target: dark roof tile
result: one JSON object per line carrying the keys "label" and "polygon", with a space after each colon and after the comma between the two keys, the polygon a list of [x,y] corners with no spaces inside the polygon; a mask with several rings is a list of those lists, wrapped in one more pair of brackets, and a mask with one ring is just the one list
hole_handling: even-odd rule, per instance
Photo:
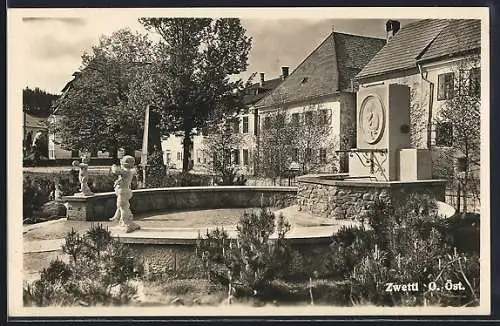
{"label": "dark roof tile", "polygon": [[479,21],[473,20],[455,20],[427,19],[411,23],[403,27],[373,58],[361,71],[356,78],[362,78],[379,75],[390,72],[416,68],[417,60],[436,58],[443,55],[452,54],[480,46],[480,25]]}
{"label": "dark roof tile", "polygon": [[287,103],[317,98],[328,95],[334,94],[341,90],[349,88],[352,79],[370,59],[374,55],[384,46],[385,40],[374,38],[333,32],[314,50],[308,56],[288,77],[271,92],[270,92],[261,100],[256,105],[260,107],[265,107],[275,105],[281,103]]}
{"label": "dark roof tile", "polygon": [[434,40],[420,58],[422,60],[429,60],[452,54],[460,53],[476,49],[480,49],[481,45],[481,20],[471,20],[461,19],[459,20],[454,20],[449,23]]}

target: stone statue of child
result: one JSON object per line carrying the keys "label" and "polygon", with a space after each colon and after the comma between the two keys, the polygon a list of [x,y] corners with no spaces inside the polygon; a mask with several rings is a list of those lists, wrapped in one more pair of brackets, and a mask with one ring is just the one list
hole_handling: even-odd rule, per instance
{"label": "stone statue of child", "polygon": [[72,166],[74,167],[78,167],[79,169],[79,181],[81,185],[80,188],[80,192],[75,194],[75,195],[84,196],[89,196],[93,195],[93,193],[90,189],[88,185],[88,164],[90,160],[91,159],[87,156],[83,156],[82,158],[82,162],[80,163],[76,160],[72,162]]}
{"label": "stone statue of child", "polygon": [[115,182],[114,187],[117,198],[117,208],[115,213],[111,220],[119,222],[119,225],[124,228],[127,233],[140,229],[140,226],[133,222],[133,215],[131,210],[129,201],[132,197],[131,184],[133,178],[137,172],[135,168],[135,158],[126,154],[120,161],[120,166],[113,164],[111,168],[112,173],[118,176],[118,178]]}

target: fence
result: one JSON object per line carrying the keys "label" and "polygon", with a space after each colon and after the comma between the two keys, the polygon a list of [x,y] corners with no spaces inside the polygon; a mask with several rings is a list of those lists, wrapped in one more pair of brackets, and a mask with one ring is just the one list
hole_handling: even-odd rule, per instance
{"label": "fence", "polygon": [[[470,212],[480,213],[480,198],[479,198],[470,193],[466,195],[467,201],[467,210]],[[455,191],[451,189],[447,189],[445,195],[445,202],[450,205],[456,208],[457,208],[458,197],[456,191]],[[460,211],[463,211],[464,207],[464,197],[460,198]]]}
{"label": "fence", "polygon": [[297,186],[297,182],[295,178],[274,178],[276,179],[268,178],[264,178],[252,176],[253,177],[249,176],[248,175],[246,185],[249,186]]}

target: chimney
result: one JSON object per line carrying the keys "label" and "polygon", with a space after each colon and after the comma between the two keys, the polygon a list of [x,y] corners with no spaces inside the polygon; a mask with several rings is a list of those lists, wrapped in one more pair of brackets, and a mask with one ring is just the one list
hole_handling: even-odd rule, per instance
{"label": "chimney", "polygon": [[399,31],[400,27],[400,22],[396,20],[388,20],[386,23],[386,31],[387,35],[386,40],[387,42]]}
{"label": "chimney", "polygon": [[262,87],[264,83],[265,79],[265,73],[261,72],[260,75],[260,86]]}
{"label": "chimney", "polygon": [[289,67],[285,66],[283,66],[282,68],[281,66],[282,72],[282,80],[284,80],[288,77],[289,73]]}

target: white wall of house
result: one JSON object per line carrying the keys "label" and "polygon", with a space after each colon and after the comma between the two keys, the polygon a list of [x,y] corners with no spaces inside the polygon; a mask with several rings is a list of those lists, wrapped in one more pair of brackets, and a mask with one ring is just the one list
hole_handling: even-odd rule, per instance
{"label": "white wall of house", "polygon": [[[445,60],[425,65],[422,67],[427,80],[428,80],[434,84],[433,99],[432,107],[433,119],[439,118],[441,108],[446,101],[447,98],[439,97],[439,82],[443,83],[444,75],[451,73],[453,74],[453,79],[457,78],[456,74],[458,73],[461,68],[465,69],[468,74],[468,70],[474,68],[479,68],[478,63],[474,63],[468,58],[461,57],[450,60]],[[431,143],[433,146],[442,147],[443,145],[436,142],[436,124],[433,124],[431,131]],[[454,96],[459,96],[459,94],[455,94]]]}
{"label": "white wall of house", "polygon": [[[321,110],[327,110],[329,115],[331,116],[330,123],[330,134],[328,135],[328,139],[334,139],[340,135],[341,118],[341,105],[340,101],[327,101],[312,105],[308,104],[304,105],[290,105],[285,108],[287,115],[288,119],[292,120],[292,115],[296,113],[300,115],[302,120],[305,113],[309,111],[317,112]],[[271,115],[276,112],[277,109],[273,108],[274,109],[267,109],[259,111],[260,119],[260,128],[263,128],[264,124],[265,117]]]}
{"label": "white wall of house", "polygon": [[182,169],[183,155],[182,136],[171,135],[167,136],[163,136],[161,140],[161,147],[163,152],[163,156],[164,162],[169,168],[178,169]]}
{"label": "white wall of house", "polygon": [[[61,147],[60,142],[60,137],[53,131],[49,131],[48,143],[49,149],[48,151],[49,155],[49,159],[67,159],[72,158],[72,151],[66,150]],[[52,115],[48,118],[50,125],[55,126],[58,122],[59,117],[56,115]]]}
{"label": "white wall of house", "polygon": [[[284,108],[286,111],[287,117],[290,122],[294,114],[299,114],[300,121],[304,121],[304,117],[305,113],[310,111],[317,112],[323,110],[327,110],[327,117],[329,117],[330,126],[330,131],[325,140],[324,146],[327,151],[327,163],[322,167],[320,167],[320,172],[331,172],[331,164],[337,164],[337,162],[328,161],[333,155],[334,150],[340,149],[338,140],[340,136],[342,121],[341,99],[340,96],[333,99],[331,99],[315,103],[314,105],[310,104],[301,104],[289,105]],[[260,128],[264,129],[265,117],[271,115],[276,112],[277,108],[269,108],[259,110],[260,122]]]}
{"label": "white wall of house", "polygon": [[[255,116],[250,109],[248,112],[238,115],[239,120],[238,133],[243,134],[243,140],[241,146],[237,148],[239,159],[236,165],[239,173],[249,175],[254,173],[253,156],[256,150],[256,132],[255,127],[256,125]],[[183,149],[182,144],[183,136],[171,135],[167,137],[162,137],[161,145],[164,156],[164,160],[165,164],[170,161],[169,168],[182,169],[183,161]],[[204,143],[205,136],[199,135],[195,135],[193,138],[193,147],[191,155],[193,162],[193,171],[198,172],[209,172],[210,162],[210,155],[205,152]]]}
{"label": "white wall of house", "polygon": [[255,167],[254,156],[256,155],[257,147],[257,137],[256,137],[258,125],[256,120],[256,116],[253,112],[253,107],[245,113],[239,115],[238,133],[239,134],[243,135],[241,145],[236,149],[237,153],[233,153],[233,160],[235,160],[238,172],[245,175],[253,175],[255,171]]}

